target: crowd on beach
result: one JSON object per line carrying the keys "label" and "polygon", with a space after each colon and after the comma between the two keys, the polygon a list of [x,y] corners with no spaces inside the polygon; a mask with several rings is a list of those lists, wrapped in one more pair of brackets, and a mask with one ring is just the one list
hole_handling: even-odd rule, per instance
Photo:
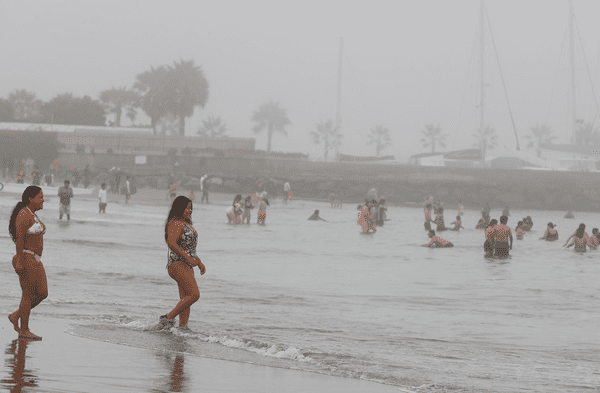
{"label": "crowd on beach", "polygon": [[[510,212],[507,205],[503,210],[499,220],[490,218],[490,206],[487,202],[481,212],[481,216],[474,228],[484,230],[485,239],[483,246],[486,258],[506,259],[510,257],[510,252],[513,247],[513,238],[511,228],[507,225]],[[453,228],[446,227],[444,221],[444,210],[442,201],[434,201],[433,197],[427,196],[425,202],[424,212],[425,218],[424,226],[431,241],[423,247],[454,247],[453,243],[443,239],[436,235],[436,230],[439,232],[449,230],[458,231],[465,228],[462,225],[462,217],[464,210],[462,200],[459,200],[457,220],[452,222]],[[568,248],[574,246],[575,252],[586,252],[588,248],[595,251],[598,247],[599,235],[599,228],[593,228],[591,237],[585,231],[586,225],[582,222],[574,233],[569,237],[563,247]],[[523,240],[526,233],[531,231],[534,224],[531,216],[527,216],[518,222],[515,231],[517,240]],[[559,239],[555,223],[549,222],[543,236],[538,239],[551,242]],[[573,212],[567,211],[565,218],[574,218]],[[432,224],[436,225],[436,229],[432,229]]]}

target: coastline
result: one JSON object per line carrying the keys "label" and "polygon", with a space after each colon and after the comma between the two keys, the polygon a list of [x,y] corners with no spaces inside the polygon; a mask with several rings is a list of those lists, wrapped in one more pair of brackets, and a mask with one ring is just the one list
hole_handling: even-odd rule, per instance
{"label": "coastline", "polygon": [[39,316],[33,314],[31,320],[32,330],[43,337],[42,341],[17,340],[17,336],[3,314],[5,322],[0,329],[0,344],[4,350],[4,364],[0,386],[4,389],[30,388],[34,391],[96,392],[184,391],[237,392],[333,392],[361,393],[366,391],[376,393],[388,393],[409,390],[362,380],[329,376],[303,371],[285,369],[193,356],[173,348],[166,350],[157,349],[153,350],[121,345],[79,337],[66,332],[68,325],[76,325],[78,321]]}

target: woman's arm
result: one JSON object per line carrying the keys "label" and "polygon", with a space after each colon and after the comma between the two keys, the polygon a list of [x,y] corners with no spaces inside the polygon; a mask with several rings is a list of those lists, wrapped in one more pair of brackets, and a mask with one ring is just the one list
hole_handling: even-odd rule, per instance
{"label": "woman's arm", "polygon": [[167,243],[169,248],[176,253],[186,260],[190,265],[194,266],[198,265],[199,258],[198,260],[194,259],[178,245],[177,242],[183,234],[184,230],[184,224],[178,221],[171,221],[167,226]]}
{"label": "woman's arm", "polygon": [[15,221],[16,233],[16,255],[17,257],[15,265],[15,269],[18,270],[22,268],[21,262],[23,258],[25,245],[25,239],[27,231],[35,221],[22,210],[17,216]]}

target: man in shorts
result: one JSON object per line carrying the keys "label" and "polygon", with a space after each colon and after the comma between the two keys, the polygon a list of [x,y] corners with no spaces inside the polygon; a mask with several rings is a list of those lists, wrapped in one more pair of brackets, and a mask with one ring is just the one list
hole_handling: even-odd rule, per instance
{"label": "man in shorts", "polygon": [[62,220],[63,214],[67,214],[67,220],[70,220],[70,199],[74,196],[72,188],[69,187],[70,183],[69,179],[64,181],[64,186],[59,187],[58,195],[60,199],[59,210],[59,219]]}

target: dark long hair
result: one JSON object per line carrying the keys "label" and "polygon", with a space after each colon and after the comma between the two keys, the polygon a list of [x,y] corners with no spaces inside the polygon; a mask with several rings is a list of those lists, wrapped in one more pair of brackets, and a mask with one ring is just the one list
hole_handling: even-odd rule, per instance
{"label": "dark long hair", "polygon": [[575,236],[578,238],[582,238],[584,235],[585,230],[585,226],[580,226],[577,230]]}
{"label": "dark long hair", "polygon": [[[193,209],[193,205],[192,201],[188,198],[184,196],[178,196],[173,202],[165,224],[165,242],[168,239],[167,234],[167,227],[170,221],[174,219],[183,219],[183,214],[188,205],[192,203],[192,211]],[[188,219],[184,220],[191,225],[192,221]]]}
{"label": "dark long hair", "polygon": [[22,200],[16,204],[12,212],[11,216],[9,220],[9,232],[14,243],[16,243],[16,218],[20,211],[29,204],[31,198],[35,198],[42,190],[39,186],[27,186],[22,195]]}

